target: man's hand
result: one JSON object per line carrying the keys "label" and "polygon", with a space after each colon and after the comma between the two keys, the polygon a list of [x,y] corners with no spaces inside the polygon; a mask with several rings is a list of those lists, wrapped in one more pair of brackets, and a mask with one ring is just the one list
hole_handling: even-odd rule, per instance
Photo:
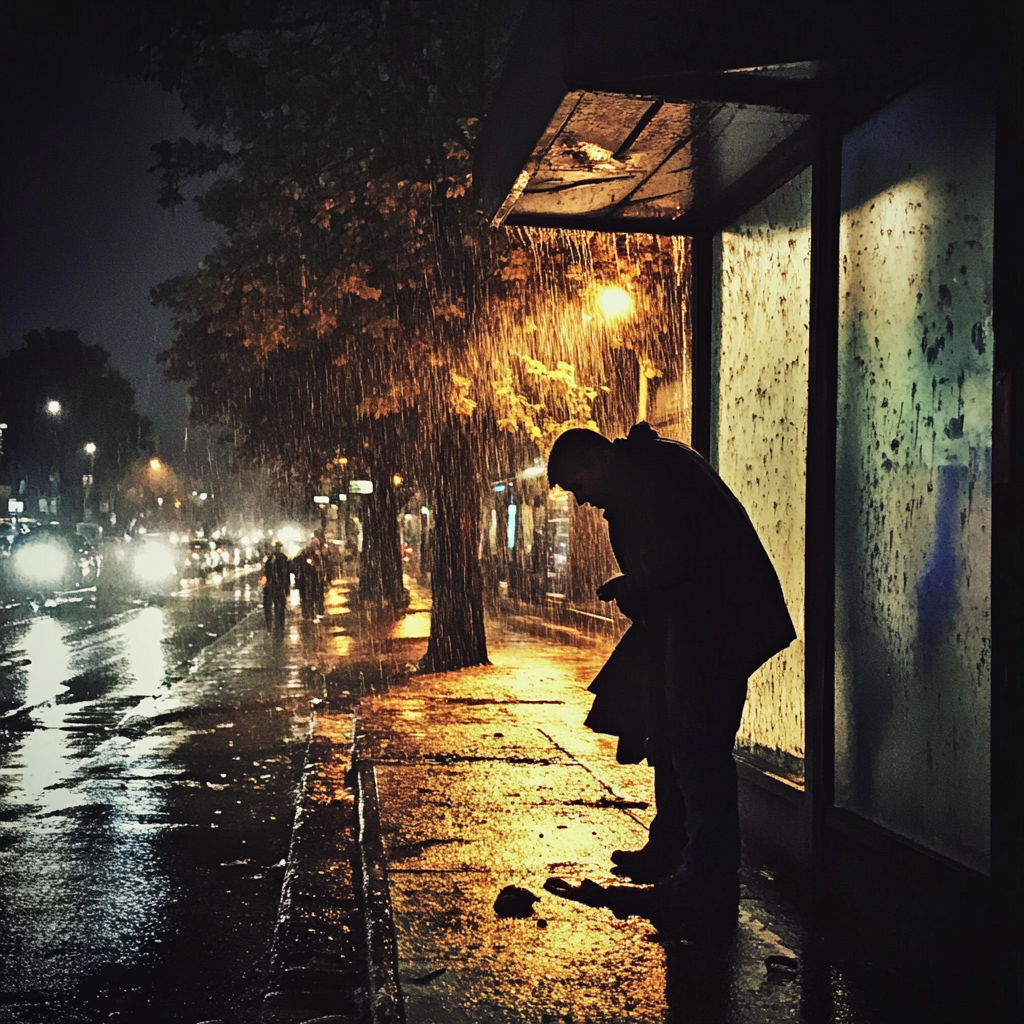
{"label": "man's hand", "polygon": [[606,581],[597,588],[596,594],[599,600],[608,602],[618,599],[620,590],[625,577],[624,575],[619,575]]}

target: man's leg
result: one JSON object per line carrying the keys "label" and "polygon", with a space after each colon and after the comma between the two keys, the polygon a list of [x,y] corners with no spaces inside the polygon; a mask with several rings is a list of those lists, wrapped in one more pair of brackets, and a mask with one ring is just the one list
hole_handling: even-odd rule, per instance
{"label": "man's leg", "polygon": [[270,590],[264,586],[262,601],[266,628],[269,632],[272,628],[272,599]]}
{"label": "man's leg", "polygon": [[[654,771],[654,783],[656,814],[649,827],[648,841],[642,849],[631,851],[614,850],[611,858],[618,867],[617,873],[624,875],[641,884],[653,883],[673,873],[681,864],[683,848],[687,845],[686,807],[683,794],[679,787],[672,758],[671,736],[666,729],[655,728],[647,743],[647,758]],[[666,715],[659,713],[652,717],[652,722],[664,724]]]}
{"label": "man's leg", "polygon": [[618,872],[642,884],[653,883],[672,873],[681,864],[682,852],[688,841],[685,800],[678,784],[672,758],[672,738],[667,726],[664,687],[661,681],[665,673],[667,645],[667,637],[663,631],[652,631],[647,651],[647,670],[644,676],[649,730],[646,747],[647,761],[653,767],[656,814],[650,825],[647,844],[638,851],[614,851],[611,858],[618,866]]}
{"label": "man's leg", "polygon": [[656,814],[649,827],[648,844],[675,851],[679,861],[688,841],[685,800],[677,782],[675,767],[669,755],[664,762],[653,764]]}
{"label": "man's leg", "polygon": [[[740,713],[727,707],[705,707],[696,712],[692,701],[686,701],[676,724],[672,762],[676,781],[684,802],[688,841],[682,853],[682,870],[690,878],[703,885],[721,886],[728,891],[733,890],[740,864],[740,848],[737,779],[733,751]],[[735,682],[720,684],[735,691]]]}
{"label": "man's leg", "polygon": [[670,632],[666,694],[666,719],[670,736],[671,759],[676,781],[685,806],[685,822],[688,838],[677,877],[678,885],[690,895],[705,896],[712,904],[735,905],[739,891],[740,846],[737,779],[733,750],[746,696],[746,680],[723,677],[713,657],[697,664]]}

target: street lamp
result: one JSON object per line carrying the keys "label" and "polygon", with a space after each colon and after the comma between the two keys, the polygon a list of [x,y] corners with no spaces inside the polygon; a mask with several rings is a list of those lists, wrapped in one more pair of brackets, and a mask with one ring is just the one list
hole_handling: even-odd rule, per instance
{"label": "street lamp", "polygon": [[48,492],[45,499],[46,503],[46,510],[53,516],[56,512],[60,495],[61,477],[60,469],[63,461],[59,456],[57,435],[58,419],[62,412],[62,404],[57,400],[51,399],[46,402],[45,411],[52,421],[49,436],[50,443],[48,480]]}
{"label": "street lamp", "polygon": [[607,320],[624,319],[631,314],[634,303],[629,293],[619,285],[606,285],[599,288],[597,294],[597,301],[599,309]]}
{"label": "street lamp", "polygon": [[[634,308],[634,300],[627,290],[618,285],[604,285],[597,290],[596,299],[598,307],[605,320],[609,322],[626,319],[632,315]],[[653,363],[638,352],[638,373],[639,381],[637,422],[646,421],[649,390],[649,379],[660,375]]]}
{"label": "street lamp", "polygon": [[97,445],[93,442],[89,442],[84,445],[84,452],[89,455],[90,463],[90,469],[88,474],[83,476],[83,518],[88,521],[90,520],[90,502],[91,492],[94,480],[94,474],[95,454],[97,450]]}

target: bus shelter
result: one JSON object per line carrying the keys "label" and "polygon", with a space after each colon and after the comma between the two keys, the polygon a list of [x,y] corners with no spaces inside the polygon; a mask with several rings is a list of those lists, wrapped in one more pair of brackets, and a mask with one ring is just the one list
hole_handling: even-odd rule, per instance
{"label": "bus shelter", "polygon": [[1020,274],[1020,202],[1011,155],[1020,126],[1019,36],[996,5],[978,4],[956,21],[933,5],[905,0],[877,3],[538,0],[528,6],[482,134],[475,167],[479,200],[494,224],[682,235],[691,239],[692,433],[690,439],[743,501],[778,570],[800,638],[755,675],[737,745],[745,831],[906,948],[928,957],[938,936],[971,935],[1017,974],[1022,868],[1021,741],[1022,407],[1010,394],[1024,352],[1012,304]]}

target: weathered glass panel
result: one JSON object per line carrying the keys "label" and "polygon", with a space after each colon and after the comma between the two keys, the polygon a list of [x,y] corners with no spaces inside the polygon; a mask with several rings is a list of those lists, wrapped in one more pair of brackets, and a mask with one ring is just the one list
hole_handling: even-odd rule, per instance
{"label": "weathered glass panel", "polygon": [[793,179],[718,236],[713,362],[718,384],[713,388],[712,462],[745,506],[780,576],[799,639],[765,665],[750,679],[748,700],[737,740],[739,750],[799,781],[803,776],[804,734],[804,575],[810,273],[810,171]]}
{"label": "weathered glass panel", "polygon": [[994,108],[989,88],[965,74],[950,73],[914,90],[845,138],[843,153],[836,497],[836,804],[978,870],[987,870],[989,849],[990,578],[992,375],[992,280]]}

